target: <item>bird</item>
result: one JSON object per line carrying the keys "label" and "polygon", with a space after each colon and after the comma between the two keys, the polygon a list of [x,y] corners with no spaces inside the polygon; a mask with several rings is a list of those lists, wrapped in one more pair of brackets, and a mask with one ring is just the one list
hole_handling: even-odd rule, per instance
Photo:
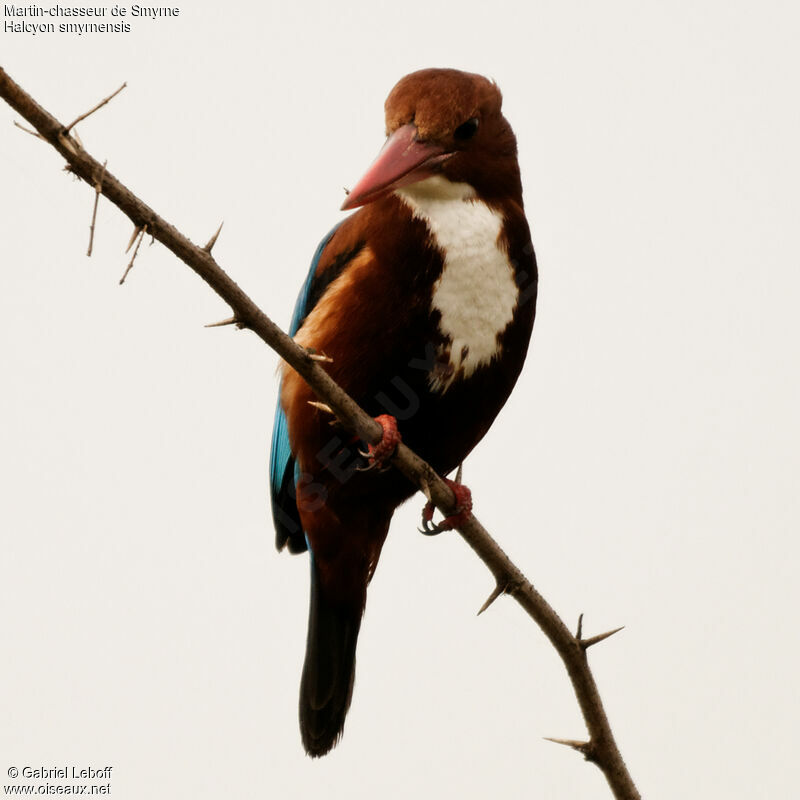
{"label": "bird", "polygon": [[[383,440],[370,448],[343,430],[298,374],[284,362],[270,454],[271,502],[278,550],[309,553],[311,575],[307,641],[300,687],[299,718],[302,743],[309,757],[322,757],[340,741],[353,692],[357,641],[367,594],[395,509],[415,492],[415,487],[390,463],[391,455],[400,439],[442,475],[450,474],[482,439],[509,396],[525,362],[535,316],[538,271],[524,208],[515,134],[502,112],[502,93],[494,81],[480,75],[447,68],[429,68],[406,75],[391,90],[385,102],[386,140],[374,162],[347,194],[341,210],[352,211],[319,244],[296,303],[289,332],[383,428]],[[461,523],[472,507],[469,489],[452,480],[459,509],[437,526],[430,524],[431,505],[422,513],[426,532],[434,533]]]}

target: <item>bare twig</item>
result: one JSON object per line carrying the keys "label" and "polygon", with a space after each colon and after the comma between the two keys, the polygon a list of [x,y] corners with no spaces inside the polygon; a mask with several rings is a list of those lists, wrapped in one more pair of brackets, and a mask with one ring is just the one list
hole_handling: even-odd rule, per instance
{"label": "bare twig", "polygon": [[46,141],[43,136],[42,136],[37,132],[30,129],[22,125],[16,121],[14,121],[13,124],[20,129],[25,132],[42,140]]}
{"label": "bare twig", "polygon": [[107,161],[104,161],[100,175],[95,185],[95,196],[92,217],[90,227],[90,237],[87,252],[87,258],[92,255],[94,233],[99,200],[102,190],[102,184],[106,169]]}
{"label": "bare twig", "polygon": [[96,105],[88,111],[79,116],[68,125],[64,127],[63,132],[67,135],[75,125],[95,112],[106,104],[118,94],[126,87],[127,83],[125,82],[115,91],[113,93],[102,100]]}
{"label": "bare twig", "polygon": [[[125,281],[134,264],[135,259],[137,255],[142,241],[147,232],[147,226],[146,224],[138,231],[138,237],[134,251],[125,271],[120,279],[119,284],[122,285]],[[129,243],[128,249],[130,249],[130,245]]]}
{"label": "bare twig", "polygon": [[[329,406],[342,424],[364,441],[376,444],[382,439],[382,427],[364,412],[330,377],[320,364],[274,324],[217,264],[211,254],[191,242],[108,172],[101,192],[140,228],[146,226],[151,235],[192,268],[232,309],[236,317],[271,347],[306,380],[317,396]],[[460,534],[491,571],[498,586],[503,586],[538,624],[562,658],[576,694],[590,737],[588,743],[561,740],[591,757],[603,772],[616,799],[640,800],[640,796],[628,772],[613,736],[584,648],[542,596],[535,589],[473,515],[459,529]],[[38,131],[69,163],[74,173],[91,185],[101,165],[64,133],[64,126],[31,98],[0,67],[0,95]],[[451,490],[429,465],[401,442],[392,458],[392,464],[429,497],[444,515],[455,513],[456,500]]]}

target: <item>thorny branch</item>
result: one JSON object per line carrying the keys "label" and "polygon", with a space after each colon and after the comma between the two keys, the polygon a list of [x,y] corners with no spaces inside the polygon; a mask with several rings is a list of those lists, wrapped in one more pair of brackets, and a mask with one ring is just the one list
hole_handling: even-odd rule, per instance
{"label": "thorny branch", "polygon": [[[69,131],[72,126],[64,126],[37,103],[0,68],[0,96],[35,128],[39,136],[53,146],[68,162],[70,171],[96,189],[99,182],[101,193],[127,215],[143,237],[144,229],[190,267],[232,308],[233,316],[227,323],[249,328],[296,370],[345,426],[366,442],[377,444],[382,434],[380,425],[366,414],[329,376],[320,363],[276,326],[217,264],[210,251],[217,234],[205,248],[195,245],[148,206],[87,153]],[[473,515],[458,531],[494,575],[496,588],[482,610],[501,594],[511,594],[538,624],[562,658],[576,694],[589,734],[589,741],[552,739],[577,750],[602,770],[616,799],[640,800],[640,795],[629,774],[616,744],[594,679],[588,665],[586,649],[611,633],[587,639],[572,634],[556,613],[509,558]],[[446,515],[454,511],[455,500],[452,492],[432,468],[401,443],[391,462]],[[91,110],[99,109],[110,97]]]}

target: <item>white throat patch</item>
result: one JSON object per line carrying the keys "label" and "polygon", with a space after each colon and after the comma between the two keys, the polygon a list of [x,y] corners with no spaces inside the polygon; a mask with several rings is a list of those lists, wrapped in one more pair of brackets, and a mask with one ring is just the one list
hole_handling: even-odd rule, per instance
{"label": "white throat patch", "polygon": [[431,375],[431,389],[444,392],[457,378],[470,376],[479,366],[488,364],[499,352],[498,336],[512,320],[519,296],[508,254],[498,241],[504,221],[502,214],[490,208],[476,197],[474,189],[466,183],[453,183],[440,176],[434,176],[394,192],[411,208],[415,217],[424,220],[443,258],[443,272],[433,287],[432,308],[440,312],[439,330],[450,340],[450,345],[440,347],[437,356],[441,363]]}

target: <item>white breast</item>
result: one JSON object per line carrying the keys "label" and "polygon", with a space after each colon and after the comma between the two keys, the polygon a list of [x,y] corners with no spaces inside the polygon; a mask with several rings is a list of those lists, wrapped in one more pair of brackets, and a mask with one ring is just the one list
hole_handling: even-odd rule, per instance
{"label": "white breast", "polygon": [[431,373],[431,387],[444,392],[456,378],[468,377],[480,366],[489,363],[499,352],[498,336],[512,319],[518,298],[518,290],[508,255],[499,238],[504,220],[501,214],[478,199],[469,184],[451,182],[439,175],[396,191],[397,195],[409,206],[415,216],[425,221],[432,236],[443,257],[444,269],[433,289],[432,308],[440,312],[439,330],[450,342],[438,352],[439,363],[448,365]]}

